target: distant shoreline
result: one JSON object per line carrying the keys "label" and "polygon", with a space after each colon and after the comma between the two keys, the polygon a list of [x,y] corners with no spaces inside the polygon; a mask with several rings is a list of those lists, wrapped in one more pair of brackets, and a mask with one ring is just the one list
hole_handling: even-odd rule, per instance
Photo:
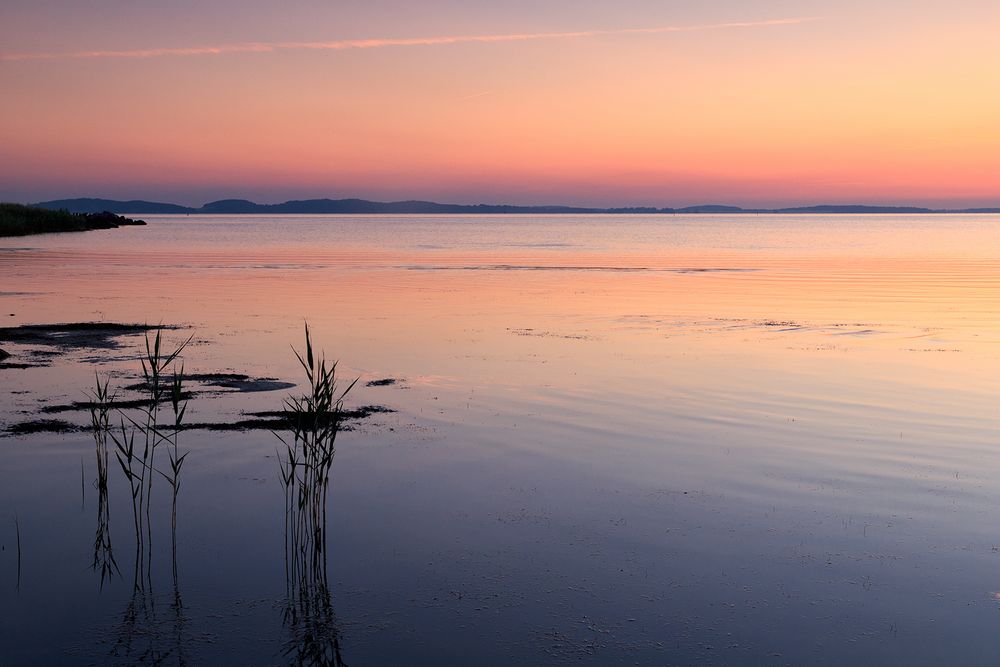
{"label": "distant shoreline", "polygon": [[88,213],[75,213],[64,210],[52,210],[8,203],[0,203],[0,237],[16,237],[40,234],[75,232],[117,228],[122,226],[145,225],[144,221],[123,217],[107,211]]}
{"label": "distant shoreline", "polygon": [[823,205],[770,209],[715,205],[702,205],[677,208],[635,207],[602,208],[563,206],[529,206],[481,204],[472,205],[448,204],[417,200],[390,202],[379,202],[360,199],[317,199],[288,201],[278,204],[259,204],[245,200],[229,199],[212,202],[199,207],[189,207],[168,203],[139,200],[119,200],[88,198],[78,198],[47,201],[28,205],[33,208],[74,213],[94,213],[105,212],[140,215],[159,214],[231,215],[236,214],[278,215],[289,214],[455,214],[459,215],[482,214],[573,214],[577,215],[684,214],[863,214],[964,214],[1000,213],[1000,208],[935,209],[907,206]]}

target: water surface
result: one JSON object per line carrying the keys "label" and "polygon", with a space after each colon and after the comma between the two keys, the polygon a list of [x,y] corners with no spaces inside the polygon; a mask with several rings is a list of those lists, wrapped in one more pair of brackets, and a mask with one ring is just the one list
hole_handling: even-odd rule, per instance
{"label": "water surface", "polygon": [[[153,216],[146,227],[0,240],[0,312],[8,327],[32,323],[98,321],[181,324],[167,339],[195,338],[183,357],[189,373],[235,372],[299,382],[291,344],[300,345],[304,320],[347,378],[361,377],[347,404],[391,407],[340,436],[329,509],[329,582],[341,656],[348,664],[690,664],[988,663],[1000,649],[1000,537],[993,517],[1000,502],[1000,329],[1000,215],[744,216]],[[0,652],[6,664],[134,662],[284,664],[303,662],[287,612],[282,503],[273,433],[190,431],[181,436],[190,454],[179,504],[178,590],[184,603],[175,605],[167,531],[154,534],[150,585],[135,599],[128,489],[114,468],[110,488],[111,532],[122,574],[103,584],[91,569],[96,507],[93,441],[87,432],[0,438]],[[0,418],[7,425],[36,417],[40,407],[82,399],[96,371],[124,386],[137,371],[138,337],[119,350],[67,354],[46,366],[0,370]],[[236,419],[245,411],[278,409],[286,391],[199,396],[189,407],[192,421]],[[15,516],[23,561],[17,575]],[[155,512],[169,512],[163,488]],[[3,344],[18,359],[29,350]]]}

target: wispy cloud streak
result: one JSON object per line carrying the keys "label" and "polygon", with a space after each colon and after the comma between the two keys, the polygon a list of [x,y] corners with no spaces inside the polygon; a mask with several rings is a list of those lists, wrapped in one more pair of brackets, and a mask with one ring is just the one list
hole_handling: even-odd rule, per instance
{"label": "wispy cloud streak", "polygon": [[551,32],[485,35],[467,35],[409,38],[353,39],[318,42],[256,42],[202,47],[145,49],[135,50],[95,50],[68,52],[0,53],[0,61],[119,58],[153,58],[169,56],[199,56],[244,53],[268,53],[299,50],[334,51],[396,47],[430,46],[479,43],[523,42],[549,40],[566,40],[618,35],[661,34],[762,27],[799,25],[819,20],[823,17],[796,17],[780,19],[681,26],[670,26],[565,32]]}

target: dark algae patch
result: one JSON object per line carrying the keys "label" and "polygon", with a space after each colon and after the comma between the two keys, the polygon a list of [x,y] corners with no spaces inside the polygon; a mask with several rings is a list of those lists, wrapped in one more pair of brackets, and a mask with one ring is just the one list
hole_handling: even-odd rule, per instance
{"label": "dark algae patch", "polygon": [[[241,393],[274,391],[296,387],[295,383],[281,381],[274,378],[254,378],[248,375],[231,373],[207,373],[186,375],[183,380],[201,384],[204,387],[216,387],[235,391],[218,393]],[[40,411],[47,414],[80,411],[88,411],[97,407],[97,403],[90,401],[74,401],[69,403],[45,406]],[[146,408],[151,405],[151,400],[147,397],[132,399],[117,399],[108,401],[103,404],[110,409],[124,410]],[[149,386],[145,381],[123,387],[124,391],[137,392],[148,392]],[[210,391],[188,391],[181,392],[180,399],[186,401],[200,395],[215,393]],[[161,397],[160,404],[169,403],[170,396],[165,395]]]}
{"label": "dark algae patch", "polygon": [[12,358],[11,354],[1,348],[0,349],[0,369],[25,369],[44,365],[46,364],[29,363],[23,362],[7,361]]}
{"label": "dark algae patch", "polygon": [[[195,424],[190,424],[186,428],[216,431],[238,431],[261,430],[283,431],[292,429],[296,424],[296,419],[301,418],[293,413],[282,411],[265,411],[259,412],[245,413],[248,418],[232,422],[219,422]],[[339,420],[340,424],[340,430],[351,430],[350,426],[343,423],[363,420],[375,414],[392,413],[396,410],[383,406],[370,405],[352,409],[342,410],[338,413],[330,412],[321,413],[314,419],[312,415],[307,415],[306,419],[320,426],[326,426]]]}
{"label": "dark algae patch", "polygon": [[[32,346],[44,346],[53,348],[57,351],[64,351],[84,349],[117,349],[123,346],[119,338],[141,334],[152,331],[174,329],[179,327],[163,325],[130,324],[103,322],[85,322],[78,323],[34,324],[11,327],[0,327],[0,342]],[[35,356],[55,356],[43,354]]]}
{"label": "dark algae patch", "polygon": [[[212,387],[233,390],[238,393],[266,392],[287,389],[295,387],[295,383],[283,381],[273,378],[256,378],[240,373],[197,373],[184,375],[184,381],[197,383],[205,387]],[[141,382],[124,387],[125,390],[136,391],[144,391],[148,388],[145,382]]]}
{"label": "dark algae patch", "polygon": [[[99,408],[101,404],[91,401],[75,401],[67,404],[49,405],[41,408],[41,412],[47,414],[53,414],[78,411],[88,411]],[[109,409],[126,410],[138,409],[150,407],[153,402],[148,398],[125,400],[113,400],[107,401],[103,405]],[[195,395],[190,392],[183,392],[179,395],[181,400],[188,400]],[[165,396],[161,398],[160,404],[165,404],[169,402],[169,397]]]}
{"label": "dark algae patch", "polygon": [[85,430],[85,427],[62,420],[50,419],[36,419],[14,424],[7,427],[3,430],[10,435],[26,435],[40,433],[71,433]]}
{"label": "dark algae patch", "polygon": [[207,386],[234,390],[238,392],[264,392],[280,390],[295,387],[295,383],[281,381],[274,378],[255,378],[238,374],[220,374],[215,376],[209,375],[194,375],[189,378],[193,381],[200,382]]}
{"label": "dark algae patch", "polygon": [[[293,414],[282,411],[264,411],[243,414],[245,418],[232,422],[214,422],[184,423],[179,430],[186,431],[196,430],[217,431],[250,431],[259,430],[282,431],[292,429],[296,418]],[[16,423],[3,428],[0,433],[13,436],[40,433],[72,433],[86,431],[89,427],[58,419],[39,418]],[[368,405],[352,409],[345,409],[338,413],[322,413],[315,422],[320,425],[329,424],[339,418],[340,430],[351,430],[350,422],[356,422],[378,414],[395,413],[393,409],[384,406]],[[77,410],[90,410],[91,403],[79,402],[66,405],[49,406],[41,410],[47,414]],[[133,401],[116,401],[108,405],[120,409],[145,408],[149,403],[148,399],[138,399]]]}
{"label": "dark algae patch", "polygon": [[385,378],[381,379],[373,380],[367,382],[366,385],[368,387],[374,387],[391,386],[397,384],[398,380],[395,378]]}
{"label": "dark algae patch", "polygon": [[1,348],[0,349],[0,369],[24,369],[39,366],[45,364],[36,364],[20,362],[7,361],[13,356]]}
{"label": "dark algae patch", "polygon": [[234,373],[207,373],[203,374],[194,374],[186,375],[184,379],[210,387],[216,387],[234,390],[238,392],[264,392],[295,388],[295,383],[283,381],[273,378],[254,378],[244,374]]}

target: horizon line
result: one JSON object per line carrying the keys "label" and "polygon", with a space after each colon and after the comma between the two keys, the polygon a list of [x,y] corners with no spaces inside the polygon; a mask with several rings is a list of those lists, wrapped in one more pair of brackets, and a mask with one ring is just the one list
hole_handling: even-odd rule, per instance
{"label": "horizon line", "polygon": [[578,39],[616,35],[641,34],[661,34],[776,26],[797,25],[823,20],[823,16],[810,16],[748,21],[690,25],[556,32],[437,36],[433,37],[346,39],[327,41],[295,42],[250,42],[198,47],[173,47],[127,50],[89,50],[65,52],[44,52],[0,53],[0,61],[13,61],[118,58],[152,58],[168,56],[186,56],[219,55],[234,53],[270,53],[295,50],[344,50],[395,47],[449,45],[467,43],[491,43]]}
{"label": "horizon line", "polygon": [[418,199],[406,199],[382,201],[358,197],[290,199],[274,203],[259,203],[248,199],[232,198],[217,199],[196,206],[163,201],[154,201],[142,199],[113,199],[101,197],[71,197],[24,203],[25,207],[76,201],[101,201],[113,204],[124,204],[131,203],[177,207],[196,212],[208,206],[225,202],[248,204],[259,207],[277,207],[295,203],[332,202],[359,202],[378,205],[427,204],[438,206],[470,208],[558,209],[575,209],[580,212],[593,211],[611,211],[646,210],[663,212],[682,211],[687,209],[708,208],[730,209],[734,212],[776,212],[802,209],[835,208],[909,209],[914,211],[935,212],[956,212],[986,210],[1000,210],[1000,202],[990,205],[936,207],[909,203],[882,204],[848,203],[817,203],[775,206],[746,206],[735,204],[703,203],[699,204],[666,206],[631,204],[627,205],[600,206],[573,204],[563,204],[455,203]]}

